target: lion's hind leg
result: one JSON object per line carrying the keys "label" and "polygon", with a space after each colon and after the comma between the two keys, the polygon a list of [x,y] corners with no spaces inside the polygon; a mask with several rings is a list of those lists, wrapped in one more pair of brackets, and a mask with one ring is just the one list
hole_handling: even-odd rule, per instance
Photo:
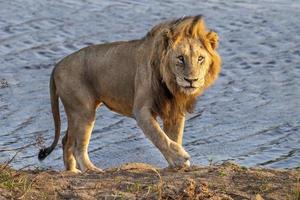
{"label": "lion's hind leg", "polygon": [[89,156],[88,155],[88,147],[92,131],[95,121],[95,110],[91,109],[83,108],[78,109],[77,107],[76,111],[72,109],[72,113],[68,117],[68,134],[67,145],[70,137],[74,142],[74,144],[72,150],[73,153],[77,163],[77,165],[82,172],[89,171],[103,172],[102,171],[101,169],[96,167],[90,160]]}
{"label": "lion's hind leg", "polygon": [[72,172],[76,173],[80,173],[81,172],[80,170],[76,168],[76,161],[73,152],[74,147],[75,143],[74,139],[71,134],[68,134],[68,130],[67,130],[65,135],[62,140],[63,152],[63,157],[64,163],[66,170]]}

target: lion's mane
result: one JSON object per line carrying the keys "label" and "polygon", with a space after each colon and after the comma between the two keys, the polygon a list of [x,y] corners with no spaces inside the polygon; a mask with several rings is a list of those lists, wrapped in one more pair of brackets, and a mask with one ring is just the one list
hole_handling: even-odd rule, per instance
{"label": "lion's mane", "polygon": [[[153,112],[161,116],[171,118],[173,115],[175,117],[174,113],[181,114],[193,111],[196,101],[196,97],[202,93],[207,88],[212,85],[217,78],[221,68],[221,59],[216,50],[218,46],[218,37],[215,32],[207,30],[202,16],[189,17],[189,16],[161,23],[150,30],[145,37],[145,40],[150,39],[154,41],[154,42],[150,64],[152,67],[152,93],[155,99],[153,103]],[[175,45],[185,37],[197,39],[201,42],[209,53],[212,61],[209,70],[205,77],[205,82],[204,86],[198,93],[191,95],[182,94],[179,89],[176,83],[174,75],[170,71],[170,67],[166,58],[166,54],[171,47]]]}

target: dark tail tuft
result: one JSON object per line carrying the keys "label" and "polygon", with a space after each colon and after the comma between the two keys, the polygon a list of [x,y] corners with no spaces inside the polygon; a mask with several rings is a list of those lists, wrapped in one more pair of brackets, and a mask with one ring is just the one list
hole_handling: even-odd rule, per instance
{"label": "dark tail tuft", "polygon": [[50,147],[44,148],[39,151],[38,158],[40,161],[45,159],[53,150],[56,146],[59,140],[60,134],[60,130],[61,126],[60,122],[59,103],[59,97],[56,91],[56,88],[54,78],[54,73],[56,68],[53,69],[50,80],[50,88],[51,106],[55,127],[55,137]]}
{"label": "dark tail tuft", "polygon": [[45,148],[43,149],[42,149],[39,151],[38,158],[40,161],[44,160],[52,151],[54,149],[50,148]]}

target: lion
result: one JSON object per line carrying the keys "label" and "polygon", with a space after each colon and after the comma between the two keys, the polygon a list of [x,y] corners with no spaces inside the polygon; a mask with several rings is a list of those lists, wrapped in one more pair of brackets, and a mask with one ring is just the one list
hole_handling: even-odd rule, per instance
{"label": "lion", "polygon": [[[88,155],[88,146],[95,120],[96,109],[103,105],[113,111],[128,117],[134,118],[146,136],[160,151],[171,167],[181,168],[190,166],[190,155],[183,149],[182,142],[185,119],[186,114],[193,111],[196,99],[200,95],[215,82],[221,69],[221,59],[217,51],[218,43],[218,34],[206,29],[203,17],[199,16],[189,16],[163,22],[153,27],[143,38],[130,41],[122,41],[88,46],[64,58],[54,67],[50,80],[50,87],[51,105],[55,127],[55,135],[53,143],[48,147],[40,150],[38,157],[41,161],[51,153],[59,141],[61,125],[60,121],[59,98],[64,106],[68,124],[66,133],[62,140],[63,148],[63,159],[66,170],[77,173],[88,171],[103,172],[92,163]],[[157,122],[158,116],[162,120],[163,128]]]}

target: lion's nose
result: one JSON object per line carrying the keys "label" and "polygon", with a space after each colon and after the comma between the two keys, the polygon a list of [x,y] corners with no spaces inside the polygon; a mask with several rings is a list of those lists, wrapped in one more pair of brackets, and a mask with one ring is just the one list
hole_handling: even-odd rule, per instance
{"label": "lion's nose", "polygon": [[198,80],[198,78],[193,78],[195,79],[191,78],[184,78],[184,80],[185,80],[191,84],[192,83]]}

